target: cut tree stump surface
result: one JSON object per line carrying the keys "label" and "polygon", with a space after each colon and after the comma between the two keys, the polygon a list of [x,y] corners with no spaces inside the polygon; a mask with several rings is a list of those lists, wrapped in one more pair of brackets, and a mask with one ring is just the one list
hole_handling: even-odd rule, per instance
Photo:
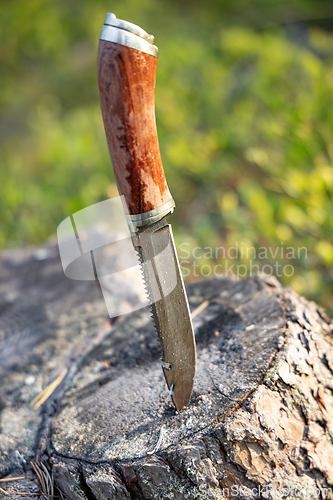
{"label": "cut tree stump surface", "polygon": [[[198,358],[196,379],[192,398],[188,407],[179,413],[174,410],[162,373],[158,341],[147,308],[110,321],[101,294],[95,283],[69,280],[64,276],[56,247],[36,251],[16,251],[4,255],[0,262],[0,413],[0,477],[25,475],[25,479],[0,483],[12,498],[37,498],[42,488],[31,468],[30,461],[45,465],[54,476],[55,492],[71,499],[220,499],[234,496],[274,498],[268,489],[308,488],[315,498],[333,498],[328,488],[333,488],[333,379],[332,322],[318,306],[281,287],[273,277],[261,276],[239,281],[227,278],[202,281],[188,286],[187,291],[192,311],[205,302],[206,306],[194,320]],[[60,375],[60,384],[43,405],[37,407],[28,405],[47,385]],[[126,293],[120,286],[117,298],[126,301]]]}

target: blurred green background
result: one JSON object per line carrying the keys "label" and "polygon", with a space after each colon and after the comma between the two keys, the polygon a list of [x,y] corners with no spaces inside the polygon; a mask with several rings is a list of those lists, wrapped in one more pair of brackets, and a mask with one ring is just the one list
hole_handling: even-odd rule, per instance
{"label": "blurred green background", "polygon": [[[230,264],[258,264],[260,268],[267,264],[292,265],[280,281],[333,311],[333,42],[333,3],[314,0],[291,1],[169,0],[57,0],[14,0],[0,3],[1,72],[0,85],[1,168],[0,173],[0,249],[42,243],[55,234],[58,224],[71,213],[116,194],[99,106],[96,71],[98,40],[106,12],[114,12],[118,17],[136,23],[154,35],[160,54],[157,73],[156,100],[157,123],[162,157],[169,186],[177,205],[172,221],[185,275],[193,279],[201,273],[192,264],[202,266],[203,274],[213,276],[215,264],[227,265],[222,254],[212,256],[204,247],[244,248]],[[286,257],[286,247],[295,248],[295,258]],[[267,258],[258,257],[259,247],[267,249]],[[196,257],[190,252],[197,246]]]}

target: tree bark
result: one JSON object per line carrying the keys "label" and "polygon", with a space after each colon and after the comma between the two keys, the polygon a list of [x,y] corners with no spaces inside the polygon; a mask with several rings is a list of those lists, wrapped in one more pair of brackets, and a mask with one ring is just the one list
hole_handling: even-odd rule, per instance
{"label": "tree bark", "polygon": [[[239,281],[226,278],[202,281],[187,286],[191,310],[203,305],[194,320],[198,354],[197,374],[193,395],[189,406],[178,414],[173,406],[162,375],[158,342],[147,308],[110,322],[100,292],[94,283],[72,281],[64,277],[56,248],[48,248],[41,252],[23,251],[4,255],[0,263],[0,342],[2,382],[0,392],[0,475],[9,478],[23,474],[26,479],[0,483],[12,498],[39,498],[38,493],[47,491],[36,475],[36,465],[46,478],[45,467],[54,480],[54,494],[60,498],[81,499],[177,499],[270,498],[299,496],[306,493],[311,498],[333,498],[333,378],[332,323],[321,309],[290,290],[284,290],[274,278],[262,276]],[[58,381],[49,398],[41,405],[28,406],[34,397],[54,379]]]}

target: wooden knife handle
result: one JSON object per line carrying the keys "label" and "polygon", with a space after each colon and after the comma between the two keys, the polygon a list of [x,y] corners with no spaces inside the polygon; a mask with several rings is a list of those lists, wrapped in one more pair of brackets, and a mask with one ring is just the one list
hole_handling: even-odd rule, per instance
{"label": "wooden knife handle", "polygon": [[98,61],[98,77],[101,108],[110,155],[119,193],[124,196],[127,206],[128,214],[133,215],[149,212],[164,205],[172,200],[166,181],[161,158],[156,127],[154,98],[157,57],[137,49],[106,40],[101,39],[99,44]]}

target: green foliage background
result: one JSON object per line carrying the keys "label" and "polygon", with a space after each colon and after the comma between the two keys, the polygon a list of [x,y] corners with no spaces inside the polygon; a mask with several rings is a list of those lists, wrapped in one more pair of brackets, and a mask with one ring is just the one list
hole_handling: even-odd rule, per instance
{"label": "green foliage background", "polygon": [[[296,273],[281,280],[332,311],[333,271],[333,100],[333,4],[313,0],[283,1],[208,0],[204,2],[169,0],[94,0],[15,0],[0,3],[0,99],[1,157],[0,180],[0,248],[41,243],[54,234],[59,223],[70,214],[117,193],[108,155],[99,105],[96,72],[96,59],[99,34],[106,12],[113,12],[120,18],[134,22],[153,34],[160,50],[156,90],[156,112],[161,151],[169,186],[177,205],[172,221],[178,245],[188,243],[185,249],[242,245],[243,249],[264,247],[279,251],[277,259],[256,260],[260,266],[280,260],[281,265],[292,264]],[[199,250],[199,264],[207,275],[222,258],[211,259]],[[307,248],[292,261],[281,254],[281,247]],[[237,262],[248,266],[255,253],[240,256]]]}

